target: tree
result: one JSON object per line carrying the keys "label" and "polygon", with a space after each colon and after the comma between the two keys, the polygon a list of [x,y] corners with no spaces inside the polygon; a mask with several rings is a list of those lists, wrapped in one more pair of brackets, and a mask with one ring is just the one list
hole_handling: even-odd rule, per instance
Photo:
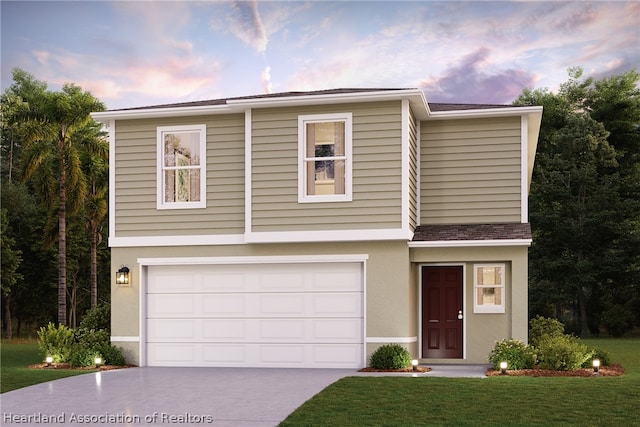
{"label": "tree", "polygon": [[3,208],[0,211],[0,239],[2,257],[0,258],[1,264],[1,285],[2,295],[4,302],[5,314],[4,318],[5,336],[8,340],[12,338],[12,319],[10,307],[12,290],[22,277],[18,271],[22,258],[21,259],[22,252],[14,246],[16,246],[15,239],[8,234],[8,221],[7,210]]}
{"label": "tree", "polygon": [[103,111],[106,107],[88,92],[83,92],[81,88],[72,84],[65,84],[60,92],[46,91],[46,84],[39,82],[30,74],[18,69],[13,72],[14,83],[9,90],[10,94],[19,95],[28,105],[28,110],[16,115],[12,120],[22,123],[23,135],[22,176],[23,181],[31,181],[44,204],[51,213],[51,218],[57,219],[58,261],[58,324],[67,325],[67,295],[66,230],[67,214],[77,211],[84,203],[86,192],[86,180],[81,167],[80,150],[91,146],[83,136],[92,123],[89,113],[93,111]]}
{"label": "tree", "polygon": [[555,95],[546,89],[527,90],[516,100],[516,105],[542,105],[544,110],[530,195],[530,217],[534,238],[530,254],[530,290],[532,314],[549,315],[547,307],[553,305],[557,317],[563,317],[567,311],[572,314],[573,327],[583,335],[606,324],[606,314],[613,307],[638,304],[640,240],[640,195],[638,186],[640,169],[639,147],[640,123],[640,95],[636,86],[640,76],[636,71],[596,81],[590,78],[582,80],[582,69],[574,68],[569,71],[570,78]]}

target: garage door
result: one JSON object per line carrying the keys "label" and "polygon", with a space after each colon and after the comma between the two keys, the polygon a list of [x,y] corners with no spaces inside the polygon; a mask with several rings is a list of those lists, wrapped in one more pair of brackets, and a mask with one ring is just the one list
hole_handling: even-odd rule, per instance
{"label": "garage door", "polygon": [[146,334],[147,366],[279,367],[306,367],[357,368],[363,366],[364,351],[363,342],[364,331],[362,263],[308,263],[300,264],[208,265],[148,266],[146,305]]}

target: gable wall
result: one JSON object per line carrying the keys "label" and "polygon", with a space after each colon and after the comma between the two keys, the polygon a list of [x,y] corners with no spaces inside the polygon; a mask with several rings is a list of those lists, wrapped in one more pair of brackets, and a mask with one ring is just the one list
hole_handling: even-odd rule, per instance
{"label": "gable wall", "polygon": [[[289,107],[252,110],[252,232],[370,229],[401,228],[401,101],[388,102],[360,104],[344,104],[329,106]],[[349,202],[298,203],[298,115],[335,113],[352,112],[353,118],[353,200]]]}
{"label": "gable wall", "polygon": [[427,121],[421,123],[421,224],[447,224],[521,222],[521,122],[520,117],[467,119]]}
{"label": "gable wall", "polygon": [[[183,235],[222,234],[244,233],[244,114],[232,114],[181,118],[116,121],[115,174],[116,237]],[[157,175],[156,168],[157,146],[156,127],[161,126],[182,125],[205,124],[207,128],[207,207],[203,209],[179,209],[157,210]]]}

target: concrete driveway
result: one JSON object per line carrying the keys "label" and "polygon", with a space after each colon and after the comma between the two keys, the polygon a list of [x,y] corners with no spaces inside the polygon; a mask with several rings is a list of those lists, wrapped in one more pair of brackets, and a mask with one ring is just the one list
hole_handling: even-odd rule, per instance
{"label": "concrete driveway", "polygon": [[342,369],[180,368],[162,368],[144,367],[100,372],[66,378],[0,394],[0,425],[35,425],[130,425],[134,426],[157,425],[171,425],[192,426],[205,425],[242,427],[247,426],[275,426],[307,400],[338,379],[355,374],[354,370]]}
{"label": "concrete driveway", "polygon": [[162,368],[148,367],[106,371],[71,377],[40,384],[9,392],[0,395],[0,426],[83,425],[110,425],[133,426],[162,425],[189,426],[212,425],[218,427],[253,427],[276,426],[298,407],[329,385],[343,377],[360,375],[373,376],[466,377],[483,378],[488,365],[434,365],[432,371],[424,374],[362,373],[349,369],[199,368]]}

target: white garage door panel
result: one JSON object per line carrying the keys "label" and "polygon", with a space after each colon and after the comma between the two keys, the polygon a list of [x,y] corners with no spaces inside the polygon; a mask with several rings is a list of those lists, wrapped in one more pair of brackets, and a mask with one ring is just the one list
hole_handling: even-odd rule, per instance
{"label": "white garage door panel", "polygon": [[363,346],[359,344],[308,344],[304,345],[286,344],[181,344],[157,344],[149,344],[149,357],[148,362],[150,366],[199,366],[232,367],[292,367],[307,368],[311,367],[332,368],[349,368],[360,367],[362,358]]}
{"label": "white garage door panel", "polygon": [[311,263],[305,264],[207,265],[148,266],[146,339],[147,345],[147,364],[151,366],[218,366],[241,367],[326,367],[355,368],[363,366],[364,347],[363,284],[361,263]]}
{"label": "white garage door panel", "polygon": [[237,317],[242,318],[253,317],[257,318],[306,317],[362,317],[362,293],[346,292],[336,293],[244,294],[148,294],[148,318],[230,318]]}
{"label": "white garage door panel", "polygon": [[362,343],[362,319],[357,319],[148,319],[147,342],[195,342],[210,343],[233,342],[264,343]]}

